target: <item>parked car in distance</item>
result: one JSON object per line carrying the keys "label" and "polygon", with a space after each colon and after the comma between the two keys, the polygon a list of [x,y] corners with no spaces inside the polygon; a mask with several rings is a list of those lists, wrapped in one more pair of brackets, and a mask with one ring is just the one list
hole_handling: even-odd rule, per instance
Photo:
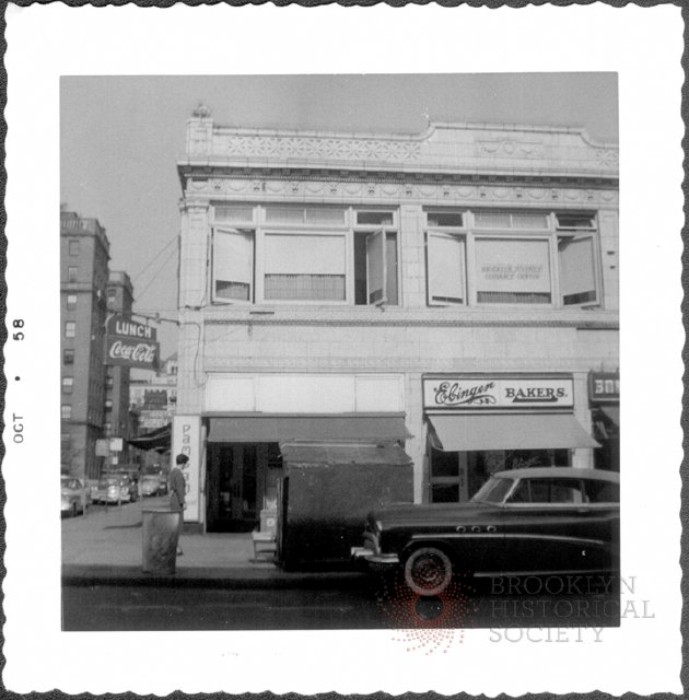
{"label": "parked car in distance", "polygon": [[92,492],[92,500],[97,503],[112,504],[128,503],[132,501],[132,494],[133,482],[126,477],[119,475],[111,475],[100,480],[96,488]]}
{"label": "parked car in distance", "polygon": [[404,575],[404,581],[411,590],[422,596],[435,596],[447,589],[456,574],[480,576],[507,576],[602,573],[613,574],[619,572],[619,473],[564,467],[542,467],[503,471],[493,474],[468,503],[388,505],[369,514],[365,527],[363,547],[352,547],[352,557],[366,561],[377,570],[394,570]]}
{"label": "parked car in distance", "polygon": [[141,480],[141,493],[142,497],[149,497],[163,495],[167,492],[162,478],[158,475],[144,475]]}
{"label": "parked car in distance", "polygon": [[91,495],[89,490],[85,485],[83,481],[77,478],[68,476],[61,476],[61,513],[64,515],[70,515],[85,514],[88,506],[91,502]]}

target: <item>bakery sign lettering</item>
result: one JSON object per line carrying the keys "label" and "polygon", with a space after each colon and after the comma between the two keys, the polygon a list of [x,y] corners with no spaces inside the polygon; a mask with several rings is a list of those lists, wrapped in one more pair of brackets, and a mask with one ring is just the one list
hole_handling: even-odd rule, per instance
{"label": "bakery sign lettering", "polygon": [[137,322],[126,316],[115,314],[109,318],[106,327],[105,364],[148,369],[157,369],[159,354],[159,344],[156,339],[156,329],[144,324]]}
{"label": "bakery sign lettering", "polygon": [[571,378],[535,379],[516,379],[484,377],[480,378],[445,377],[443,378],[424,378],[424,408],[447,409],[488,409],[492,408],[573,407],[573,383]]}

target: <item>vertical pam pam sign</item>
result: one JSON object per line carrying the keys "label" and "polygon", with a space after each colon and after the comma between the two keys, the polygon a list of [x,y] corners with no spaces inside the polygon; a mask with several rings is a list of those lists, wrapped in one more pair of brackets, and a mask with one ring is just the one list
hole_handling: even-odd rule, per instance
{"label": "vertical pam pam sign", "polygon": [[190,459],[186,464],[180,465],[184,474],[186,483],[186,508],[184,514],[184,521],[198,522],[200,518],[200,505],[199,492],[201,449],[201,419],[199,415],[193,416],[176,415],[173,420],[172,451],[173,458],[179,454],[184,454]]}
{"label": "vertical pam pam sign", "polygon": [[106,326],[106,343],[105,364],[116,365],[154,370],[158,368],[159,346],[156,335],[156,329],[148,325],[131,319],[131,317],[119,314],[113,314],[108,320]]}

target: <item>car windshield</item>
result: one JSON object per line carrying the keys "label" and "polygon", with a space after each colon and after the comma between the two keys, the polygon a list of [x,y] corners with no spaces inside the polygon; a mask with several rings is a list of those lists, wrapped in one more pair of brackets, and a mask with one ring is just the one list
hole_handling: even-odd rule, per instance
{"label": "car windshield", "polygon": [[472,498],[471,500],[475,502],[480,502],[498,504],[503,503],[507,494],[510,490],[514,482],[512,478],[496,477],[491,477],[479,490]]}
{"label": "car windshield", "polygon": [[63,478],[61,484],[62,488],[73,489],[79,489],[81,484],[75,479]]}

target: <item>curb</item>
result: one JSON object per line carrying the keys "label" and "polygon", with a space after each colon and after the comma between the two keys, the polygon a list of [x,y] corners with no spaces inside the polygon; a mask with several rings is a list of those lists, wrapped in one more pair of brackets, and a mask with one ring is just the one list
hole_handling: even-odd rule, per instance
{"label": "curb", "polygon": [[74,587],[108,586],[205,588],[248,589],[303,588],[329,588],[360,587],[368,585],[371,579],[366,573],[349,571],[329,572],[288,572],[272,569],[258,569],[241,567],[220,569],[216,568],[202,568],[186,569],[180,566],[174,574],[166,575],[144,573],[140,567],[130,566],[105,566],[67,565],[62,568],[62,585]]}

